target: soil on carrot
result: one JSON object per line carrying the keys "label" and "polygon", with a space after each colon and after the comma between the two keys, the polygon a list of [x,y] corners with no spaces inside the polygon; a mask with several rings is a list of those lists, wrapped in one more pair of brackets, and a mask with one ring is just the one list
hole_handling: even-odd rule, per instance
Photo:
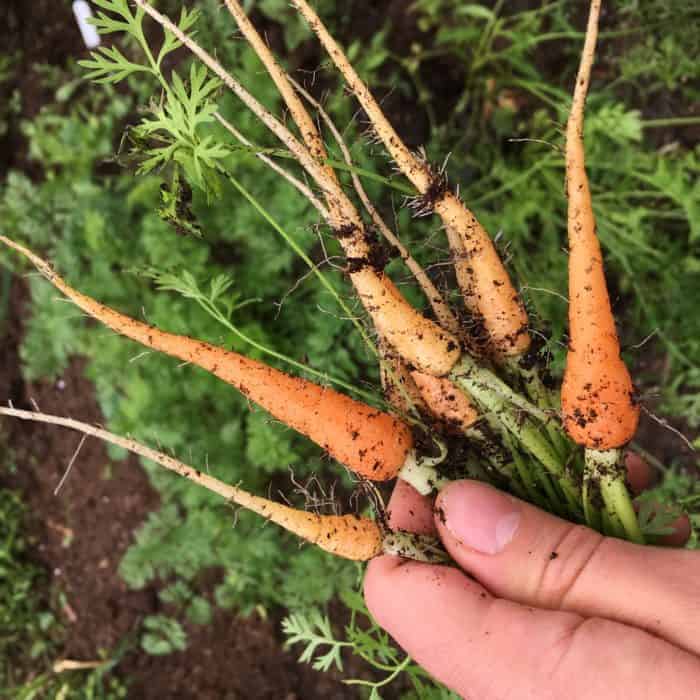
{"label": "soil on carrot", "polygon": [[[85,660],[96,658],[100,649],[112,650],[124,637],[135,636],[142,618],[163,611],[154,587],[132,592],[121,580],[116,567],[149,512],[158,506],[158,498],[135,459],[111,466],[102,444],[87,440],[58,496],[53,494],[81,439],[72,432],[19,422],[3,421],[3,445],[10,445],[18,471],[11,477],[3,472],[5,456],[0,456],[0,484],[20,488],[29,507],[28,530],[36,546],[34,557],[48,570],[51,586],[63,593],[61,615],[66,631],[61,656]],[[152,698],[305,698],[357,698],[358,692],[340,683],[337,677],[319,674],[296,662],[294,654],[282,651],[277,620],[239,619],[229,612],[217,611],[211,625],[188,627],[189,648],[184,652],[156,658],[140,652],[136,643],[121,661],[118,671],[129,683],[129,699]],[[82,42],[67,4],[49,0],[8,0],[0,3],[0,20],[5,28],[2,52],[16,57],[15,79],[0,85],[0,104],[5,104],[18,90],[22,119],[36,116],[43,104],[52,99],[52,91],[42,85],[39,63],[61,66],[77,54]],[[18,351],[28,304],[27,288],[15,278],[12,289],[10,311],[0,327],[0,399],[10,398],[17,407],[30,408],[32,398],[43,410],[96,423],[101,419],[91,384],[83,377],[83,362],[75,358],[58,382],[23,382]],[[366,41],[389,19],[392,27],[390,47],[400,49],[418,36],[408,0],[389,0],[379,3],[353,3],[344,33]],[[430,126],[426,113],[415,110],[415,99],[397,91],[379,95],[392,122],[411,148],[420,146],[428,139]],[[449,115],[464,79],[465,66],[457,62],[436,59],[421,68],[442,97],[435,110]],[[38,179],[42,176],[41,165],[30,160],[17,118],[0,139],[0,173],[15,167]],[[681,450],[679,439],[647,418],[641,431],[642,439],[662,461],[669,461]],[[296,68],[315,71],[325,60],[315,41],[302,43],[289,60]],[[556,73],[558,45],[552,43],[536,57],[544,75]],[[282,26],[259,17],[259,25],[274,48],[282,49]],[[657,129],[652,136],[661,143],[688,138],[689,130]],[[643,106],[647,118],[679,113],[672,105],[657,103]],[[651,352],[639,365],[653,373],[660,360]],[[323,71],[315,88],[316,95],[323,91]],[[522,109],[529,108],[527,97],[522,95]],[[213,588],[217,572],[211,572]]]}
{"label": "soil on carrot", "polygon": [[[140,591],[129,590],[118,574],[118,564],[149,512],[158,506],[158,497],[135,458],[112,465],[101,442],[86,440],[57,495],[53,494],[81,440],[74,432],[18,421],[3,421],[3,442],[10,446],[15,472],[10,475],[0,460],[0,485],[21,489],[29,513],[27,525],[29,539],[37,544],[32,556],[47,569],[50,589],[61,592],[59,611],[65,631],[61,657],[83,660],[98,659],[99,649],[112,650],[126,638],[134,639],[117,670],[128,684],[130,699],[183,698],[213,699],[228,698],[337,698],[341,700],[358,697],[357,691],[342,684],[337,676],[318,673],[298,663],[294,654],[281,649],[278,620],[263,620],[255,616],[243,620],[228,611],[218,610],[211,625],[188,627],[188,650],[166,656],[150,656],[139,651],[136,633],[143,617],[164,612],[153,585]],[[16,407],[29,408],[36,404],[46,412],[71,416],[94,424],[102,420],[91,383],[83,377],[83,361],[76,357],[57,381],[23,382],[18,351],[28,298],[25,285],[16,278],[12,286],[9,318],[5,318],[0,334],[0,394],[9,398]],[[219,572],[211,572],[211,589]]]}
{"label": "soil on carrot", "polygon": [[[149,512],[158,507],[158,497],[135,458],[111,465],[103,445],[87,439],[58,495],[53,494],[81,440],[72,432],[23,422],[3,421],[0,451],[0,487],[19,488],[28,507],[27,540],[36,544],[31,556],[48,571],[46,590],[36,592],[46,600],[61,600],[58,612],[66,632],[60,650],[61,657],[82,660],[97,659],[100,650],[114,650],[124,639],[132,641],[117,670],[129,686],[129,699],[197,698],[202,700],[228,698],[328,698],[342,700],[358,697],[358,691],[341,683],[339,674],[321,674],[297,662],[295,653],[283,651],[278,610],[269,621],[256,616],[243,619],[228,611],[216,611],[211,625],[187,627],[188,650],[165,656],[150,656],[139,651],[137,631],[144,616],[165,612],[153,585],[140,591],[129,590],[118,574],[118,564]],[[0,171],[21,170],[34,179],[43,177],[40,163],[30,160],[20,123],[37,115],[44,104],[53,100],[53,89],[44,86],[41,64],[58,67],[83,56],[82,42],[69,5],[44,0],[28,3],[12,0],[0,4],[0,20],[7,29],[2,42],[2,53],[13,58],[13,78],[0,85],[0,103],[8,104],[13,95],[19,95],[18,111],[10,115],[7,131],[0,135]],[[22,379],[19,349],[30,300],[26,286],[16,277],[12,284],[9,307],[0,324],[0,396],[22,409],[38,405],[42,410],[99,424],[101,417],[91,383],[83,377],[84,361],[75,357],[58,381],[27,383]],[[211,572],[209,583],[212,591],[221,572]],[[355,677],[365,676],[365,669],[351,669]],[[6,470],[11,462],[17,469],[11,474]]]}

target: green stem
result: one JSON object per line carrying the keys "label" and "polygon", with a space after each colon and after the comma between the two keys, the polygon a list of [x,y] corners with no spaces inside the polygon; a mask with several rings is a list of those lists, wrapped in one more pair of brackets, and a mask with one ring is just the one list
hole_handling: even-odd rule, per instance
{"label": "green stem", "polygon": [[600,513],[593,503],[591,489],[593,483],[588,474],[584,474],[582,489],[582,498],[585,522],[589,527],[600,532],[602,525]]}
{"label": "green stem", "polygon": [[570,445],[561,427],[552,411],[558,415],[560,408],[553,400],[552,392],[545,386],[539,373],[537,367],[526,369],[518,363],[516,367],[517,372],[524,382],[526,391],[531,399],[539,408],[548,413],[548,420],[544,423],[549,437],[560,458],[564,461],[570,449]]}
{"label": "green stem", "polygon": [[222,168],[218,169],[258,212],[277,232],[299,257],[304,261],[324,287],[333,297],[343,311],[355,326],[367,346],[374,355],[378,355],[378,351],[361,323],[357,320],[356,316],[340,296],[326,276],[321,272],[308,255],[285,229],[270,214],[250,191],[246,188],[230,173]]}
{"label": "green stem", "polygon": [[624,537],[622,525],[619,519],[615,514],[611,514],[605,507],[601,513],[601,532],[607,536],[617,537],[623,539]]}
{"label": "green stem", "polygon": [[[395,667],[390,675],[381,681],[375,682],[358,679],[345,680],[344,683],[348,685],[361,685],[374,688],[379,688],[389,684],[409,665],[412,659],[408,655],[399,665]],[[375,659],[359,652],[358,652],[360,656],[364,658],[368,662],[378,668],[383,667]],[[386,666],[384,670],[389,670]]]}
{"label": "green stem", "polygon": [[507,181],[498,188],[491,189],[486,193],[478,197],[468,199],[470,208],[481,205],[510,191],[523,182],[531,179],[534,174],[545,166],[545,159],[541,159],[528,169],[517,176]]}
{"label": "green stem", "polygon": [[[488,411],[494,414],[502,426],[510,432],[523,447],[542,463],[545,468],[559,481],[568,503],[574,512],[580,509],[578,488],[566,473],[559,457],[546,438],[540,433],[539,428],[529,415],[523,415],[523,410],[543,417],[544,414],[516,394],[503,382],[490,372],[477,366],[473,359],[464,356],[450,375],[451,380]],[[516,404],[512,399],[513,395],[519,399]],[[524,403],[529,409],[522,409]]]}
{"label": "green stem", "polygon": [[[353,173],[365,179],[378,182],[398,192],[408,195],[416,195],[416,190],[412,186],[381,175],[370,170],[354,165],[350,165],[344,161],[339,161],[332,158],[326,158],[321,162],[337,170]],[[296,157],[288,150],[276,147],[266,147],[258,146],[254,144],[250,145],[237,143],[228,145],[232,151],[245,153],[256,156],[259,154],[292,160],[296,160]]]}
{"label": "green stem", "polygon": [[[493,483],[493,478],[482,464],[479,458],[475,455],[469,455],[466,460],[466,472],[469,478],[486,483]],[[492,464],[492,469],[500,475],[501,471],[497,466]]]}
{"label": "green stem", "polygon": [[509,447],[518,473],[522,482],[529,501],[542,508],[550,510],[554,507],[554,503],[548,503],[546,499],[539,493],[535,487],[536,481],[528,466],[510,436],[504,432],[504,440]]}
{"label": "green stem", "polygon": [[700,124],[700,116],[687,116],[683,117],[676,117],[664,118],[641,120],[641,125],[645,128],[651,128],[693,125]]}
{"label": "green stem", "polygon": [[605,507],[612,521],[619,527],[624,538],[639,544],[644,544],[645,540],[640,528],[635,510],[624,480],[625,469],[623,464],[622,451],[618,449],[599,450],[591,449],[586,449],[585,453],[586,465],[586,472],[590,479],[598,482]]}
{"label": "green stem", "polygon": [[507,403],[522,410],[527,414],[545,423],[549,420],[549,416],[529,401],[516,392],[495,374],[488,369],[479,365],[474,358],[465,353],[449,375],[455,381],[462,379],[471,384],[480,386],[483,390],[487,390],[503,399]]}

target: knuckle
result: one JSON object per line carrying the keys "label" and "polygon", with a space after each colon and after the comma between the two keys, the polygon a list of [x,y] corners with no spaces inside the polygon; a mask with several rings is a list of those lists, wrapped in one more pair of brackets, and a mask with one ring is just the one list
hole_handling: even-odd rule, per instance
{"label": "knuckle", "polygon": [[574,597],[585,574],[590,571],[604,548],[607,541],[603,536],[583,526],[573,524],[567,527],[543,568],[534,588],[533,595],[537,605],[552,609],[566,608],[569,600]]}

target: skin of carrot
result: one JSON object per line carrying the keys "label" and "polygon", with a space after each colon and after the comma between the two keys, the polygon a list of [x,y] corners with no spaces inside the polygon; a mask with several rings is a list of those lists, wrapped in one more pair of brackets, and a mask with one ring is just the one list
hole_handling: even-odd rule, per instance
{"label": "skin of carrot", "polygon": [[460,431],[464,431],[474,424],[479,418],[478,411],[463,391],[459,389],[448,379],[434,377],[414,370],[411,375],[425,403],[433,415],[443,421],[449,426]]}
{"label": "skin of carrot", "polygon": [[334,555],[357,561],[368,561],[382,552],[382,534],[377,523],[369,518],[352,515],[318,515],[273,502],[268,501],[256,511],[292,533]]}
{"label": "skin of carrot", "polygon": [[[453,193],[447,190],[438,195],[433,204],[434,210],[444,222],[451,248],[457,255],[455,267],[467,307],[484,320],[494,354],[502,358],[523,354],[530,345],[527,315],[490,237],[473,215]],[[387,119],[367,86],[358,75],[340,46],[330,34],[307,0],[291,0],[315,33],[368,115],[376,132],[404,174],[422,195],[427,196],[435,181],[429,167],[410,152]]]}
{"label": "skin of carrot", "polygon": [[515,289],[508,273],[489,235],[476,218],[453,193],[448,191],[435,204],[435,211],[444,221],[451,249],[456,252],[455,272],[467,306],[480,316],[487,334],[490,348],[498,358],[519,357],[529,349],[531,342],[527,313]]}
{"label": "skin of carrot", "polygon": [[413,445],[410,429],[395,417],[330,389],[301,378],[295,377],[239,354],[188,337],[165,332],[122,314],[73,289],[42,260],[27,249],[0,235],[0,240],[29,258],[48,280],[84,311],[113,330],[146,346],[202,368],[235,387],[243,394],[275,417],[320,445],[334,458],[362,476],[379,481],[394,478],[403,465]]}
{"label": "skin of carrot", "polygon": [[321,515],[287,506],[253,494],[237,486],[233,486],[188,465],[167,454],[155,450],[143,444],[73,419],[0,406],[0,415],[65,427],[121,447],[145,458],[217,494],[232,503],[243,507],[257,514],[331,553],[352,560],[365,561],[379,554],[383,549],[384,534],[378,523],[368,518],[355,515]]}
{"label": "skin of carrot", "polygon": [[639,408],[634,399],[634,389],[629,372],[620,355],[620,346],[605,279],[602,254],[597,234],[590,190],[585,168],[583,129],[584,106],[597,32],[598,2],[593,5],[566,133],[566,168],[568,207],[567,224],[569,244],[569,314],[570,342],[561,394],[562,411],[565,428],[574,441],[588,448],[603,450],[621,447],[635,435],[639,419]]}
{"label": "skin of carrot", "polygon": [[378,273],[373,269],[366,267],[350,275],[358,295],[372,318],[379,335],[393,347],[403,359],[422,371],[435,376],[444,376],[454,367],[461,355],[461,349],[458,339],[410,306],[390,279],[382,273]]}

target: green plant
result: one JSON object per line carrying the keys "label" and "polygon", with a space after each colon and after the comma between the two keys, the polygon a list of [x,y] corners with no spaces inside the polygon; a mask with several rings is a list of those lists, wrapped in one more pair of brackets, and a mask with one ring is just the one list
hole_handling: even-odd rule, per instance
{"label": "green plant", "polygon": [[23,533],[23,519],[25,515],[25,508],[17,493],[6,489],[0,489],[0,519],[3,525],[0,541],[0,596],[3,602],[0,611],[0,689],[11,687],[17,680],[16,664],[23,668],[22,657],[26,654],[39,664],[54,647],[53,634],[56,622],[53,616],[45,607],[45,602],[32,593],[43,581],[43,571],[28,559],[27,553],[28,545]]}
{"label": "green plant", "polygon": [[108,661],[91,671],[79,670],[63,670],[59,673],[51,671],[37,675],[20,686],[10,688],[11,697],[21,700],[34,700],[40,698],[49,697],[64,700],[122,700],[128,697],[128,687],[110,673],[114,664]]}
{"label": "green plant", "polygon": [[350,618],[343,631],[342,637],[338,638],[328,617],[316,608],[290,615],[282,621],[282,629],[286,637],[286,646],[302,645],[303,649],[299,657],[299,662],[311,664],[315,670],[326,671],[334,667],[343,672],[343,652],[351,650],[365,661],[379,676],[380,680],[348,680],[347,683],[369,689],[370,700],[381,700],[381,690],[400,677],[413,690],[401,696],[407,700],[413,697],[425,700],[456,699],[456,695],[436,685],[424,670],[394,646],[389,637],[372,619],[365,606],[362,596],[358,592],[344,591],[340,598],[348,609]]}
{"label": "green plant", "polygon": [[[475,137],[478,132],[501,137],[513,134],[516,118],[519,132],[550,142],[559,137],[554,122],[565,114],[565,90],[551,89],[531,64],[527,38],[537,14],[501,19],[498,12],[468,5],[465,14],[486,26],[487,46],[478,72],[482,107],[468,111],[471,127],[463,132],[478,145],[452,158],[451,173],[469,172],[473,176],[467,185],[468,201],[485,209],[482,218],[491,230],[503,229],[510,240],[513,265],[522,281],[537,280],[537,288],[530,287],[530,303],[542,318],[553,320],[555,331],[549,345],[560,365],[564,354],[556,342],[562,337],[564,305],[550,292],[563,289],[557,249],[563,220],[563,199],[551,196],[561,188],[561,158],[538,143],[529,143],[520,149],[500,150]],[[613,100],[613,94],[593,95],[587,125],[587,143],[596,144],[589,154],[592,181],[597,183],[594,195],[603,242],[612,253],[621,293],[631,304],[625,315],[628,341],[640,340],[633,335],[641,328],[660,327],[658,335],[673,363],[693,370],[697,362],[696,331],[686,309],[671,319],[659,291],[673,289],[681,304],[688,304],[686,279],[679,281],[674,267],[664,263],[678,256],[690,270],[694,263],[691,224],[696,200],[691,179],[698,166],[694,154],[680,150],[665,159],[651,149],[645,149],[641,140],[645,127],[641,115]],[[144,132],[134,131],[137,146],[154,134],[167,137],[165,143],[157,144],[151,156],[163,165],[165,157],[173,159],[165,173],[167,199],[161,203],[165,218],[181,230],[192,230],[194,216],[197,230],[208,235],[230,216],[230,207],[217,205],[216,195],[234,196],[230,184],[217,178],[215,165],[234,163],[236,176],[251,172],[256,174],[246,180],[266,203],[266,209],[283,222],[297,221],[289,196],[268,198],[264,182],[271,182],[264,168],[257,168],[248,149],[236,148],[223,152],[213,149],[206,136],[216,125],[207,123],[206,109],[199,110],[192,92],[188,92],[186,81],[181,81],[182,89],[172,88],[180,96],[146,121]],[[198,497],[187,492],[188,522],[176,537],[181,524],[175,517],[162,519],[138,545],[144,548],[131,564],[135,579],[173,571],[190,578],[201,566],[221,561],[208,539],[212,532],[219,533],[228,514],[224,512],[222,518],[202,517],[212,504],[201,507],[200,518],[190,517],[199,506]],[[121,421],[120,429],[144,431],[145,424],[153,426],[151,434],[176,447],[186,445],[190,436],[200,450],[212,450],[212,444],[199,437],[188,422],[192,415],[176,402],[183,397],[174,390],[161,392],[168,406],[177,406],[176,415],[165,418],[149,407],[150,398],[143,377],[131,384],[109,372],[109,360],[127,357],[114,342],[100,363],[103,405],[111,407],[110,417]],[[315,350],[309,361],[316,367],[352,377],[358,361],[366,374],[371,371],[359,340],[350,338],[341,350],[339,359],[326,334],[335,329],[331,337],[336,340],[343,336],[343,321],[327,318],[321,323],[311,314],[297,311],[319,299],[318,293],[298,295],[295,300],[287,300],[283,308],[286,315],[294,307],[293,320],[319,331],[308,339],[291,328],[282,330],[276,320],[274,337],[267,335],[273,314],[260,314],[260,307],[242,317],[253,329],[246,332],[269,346]],[[282,436],[259,415],[243,419],[247,465],[268,467],[272,444],[276,450],[274,462],[302,464],[304,451],[297,438]],[[265,575],[258,570],[276,560],[268,550],[243,576],[237,573],[246,567],[240,562],[219,591],[221,597],[240,605],[246,591],[254,598],[285,602],[286,588],[274,592],[275,576],[266,587]],[[148,260],[150,265],[187,268],[199,279],[210,276],[208,262],[196,253],[204,249],[190,241],[181,241],[187,252],[180,258],[174,246],[158,247],[165,228],[154,222],[150,242],[159,253]],[[509,29],[517,48],[511,65],[526,76],[517,85],[537,97],[535,113],[521,117],[505,93],[508,70],[502,66],[500,52],[494,49]],[[159,312],[155,322],[176,323],[193,334],[212,333],[207,321],[178,300],[167,302],[156,297],[152,306]],[[234,243],[257,248],[245,259],[261,263],[269,277],[284,254],[275,242],[262,236],[239,236]],[[267,275],[249,265],[236,278],[237,291],[248,287],[251,296],[257,296],[257,285]],[[234,454],[241,454],[241,443],[239,423],[230,418],[222,435]],[[171,498],[179,500],[186,490],[163,477],[153,476]],[[102,254],[102,240],[97,246],[104,258],[139,262],[139,255],[125,249]],[[117,295],[100,288],[100,298],[123,308],[132,304],[127,293]],[[410,238],[420,239],[426,228],[412,222],[409,228],[406,211],[398,214]],[[456,44],[466,45],[473,37],[443,37],[446,55],[456,54]],[[84,290],[104,283],[97,273],[83,284],[84,270],[74,271]],[[249,53],[242,52],[241,73],[252,73],[256,64]],[[126,385],[130,388],[125,407],[117,409],[119,395],[115,387]],[[231,558],[252,556],[239,540],[231,549]],[[314,238],[302,229],[298,233],[306,250],[311,250]],[[247,218],[240,205],[235,214],[249,227],[258,225],[254,217]],[[504,79],[493,91],[485,81],[490,72]],[[176,561],[178,554],[195,539],[197,543],[182,563]],[[241,123],[253,133],[261,133],[255,123],[241,114]],[[466,99],[451,111],[457,120],[464,115]],[[377,67],[384,65],[388,59],[378,48],[375,55]],[[329,275],[334,288],[347,292],[343,282]],[[484,116],[493,106],[497,104],[493,118],[485,127]],[[619,207],[620,198],[632,203],[649,202],[640,206]],[[150,183],[150,194],[154,195],[160,180],[156,175]],[[194,537],[190,527],[202,524],[202,537]],[[445,3],[437,8],[449,12],[458,9],[455,4]],[[202,72],[194,75],[201,88],[207,82]],[[172,546],[161,553],[157,545],[166,539]],[[558,6],[555,16],[565,22],[569,21]],[[454,124],[445,130],[445,139],[451,141]],[[536,245],[542,256],[527,255],[529,250]],[[189,191],[182,183],[192,186],[192,206],[188,206]],[[283,272],[294,270],[293,254]],[[428,152],[438,152],[439,142],[428,145]],[[194,398],[206,396],[206,391],[196,388]],[[276,547],[276,537],[269,537],[270,551]],[[281,290],[273,286],[269,293],[271,299]],[[240,477],[236,471],[230,469],[227,478]],[[207,425],[199,423],[197,428],[206,435]],[[215,236],[203,246],[214,248]],[[697,278],[689,276],[690,286],[697,285]],[[160,372],[159,378],[167,382],[168,373]],[[225,96],[221,105],[231,107]],[[659,222],[664,222],[664,230],[659,232]],[[332,302],[332,297],[322,297],[323,301]],[[270,93],[264,96],[273,104]],[[417,11],[428,12],[427,6]],[[64,262],[54,254],[60,265]]]}
{"label": "green plant", "polygon": [[63,698],[67,700],[116,700],[126,697],[126,687],[110,674],[118,657],[107,661],[94,670],[69,673],[68,678],[47,669],[61,648],[62,629],[49,604],[50,592],[44,571],[29,558],[30,543],[26,541],[24,530],[26,507],[16,492],[0,487],[0,520],[3,525],[0,535],[0,667],[0,696],[25,700],[42,697]]}

